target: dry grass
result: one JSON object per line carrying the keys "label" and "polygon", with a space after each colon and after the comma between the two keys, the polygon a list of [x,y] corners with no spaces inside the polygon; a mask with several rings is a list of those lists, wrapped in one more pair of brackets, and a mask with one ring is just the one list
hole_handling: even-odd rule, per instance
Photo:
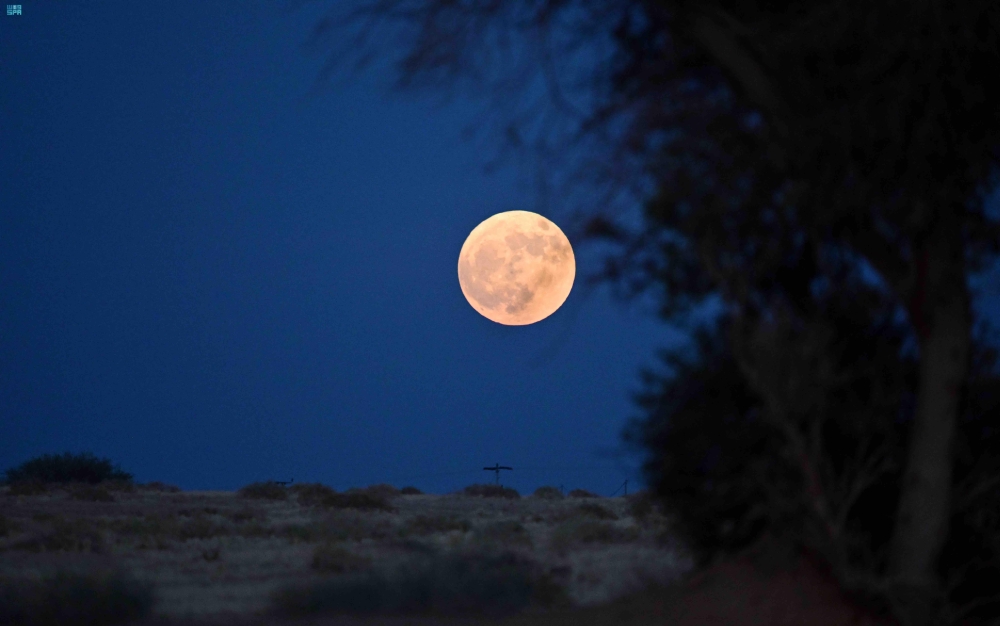
{"label": "dry grass", "polygon": [[613,512],[602,506],[594,503],[584,503],[577,507],[577,511],[587,516],[590,516],[602,520],[618,520],[619,516]]}
{"label": "dry grass", "polygon": [[4,515],[0,514],[0,538],[6,537],[18,528],[9,518]]}
{"label": "dry grass", "polygon": [[0,579],[0,624],[19,626],[104,626],[129,622],[145,616],[150,612],[154,601],[152,588],[125,575],[117,573],[93,574],[87,575],[69,572],[59,572],[40,580],[18,579]]}
{"label": "dry grass", "polygon": [[[57,488],[35,497],[5,497],[0,525],[0,577],[22,579],[26,572],[93,558],[139,574],[157,589],[156,614],[208,616],[225,612],[247,615],[269,609],[271,594],[294,581],[308,588],[316,577],[375,576],[365,589],[379,599],[378,585],[387,580],[411,585],[394,573],[408,563],[425,562],[447,563],[464,555],[496,556],[512,551],[531,566],[532,593],[570,599],[576,604],[612,599],[632,590],[642,578],[631,570],[676,562],[671,548],[657,545],[656,510],[641,524],[629,514],[630,500],[621,497],[588,502],[539,498],[469,497],[464,495],[376,496],[382,488],[337,493],[326,487],[298,486],[284,490],[289,499],[248,498],[234,492],[186,492],[150,491],[141,486],[133,492],[112,490],[113,502],[75,500],[67,489]],[[462,569],[455,563],[430,567],[425,574],[442,585],[453,574],[429,573],[434,567]],[[311,492],[320,498],[314,506],[301,506],[302,494]],[[560,572],[547,579],[537,573]],[[301,601],[304,587],[296,587]]]}
{"label": "dry grass", "polygon": [[25,481],[20,481],[10,484],[8,493],[12,496],[33,496],[47,494],[50,490],[50,486],[42,481],[34,480],[27,480]]}
{"label": "dry grass", "polygon": [[312,554],[311,568],[316,571],[324,573],[335,573],[340,574],[364,571],[371,567],[371,559],[355,554],[338,543],[319,545]]}
{"label": "dry grass", "polygon": [[524,548],[532,548],[534,544],[532,537],[524,525],[515,520],[505,520],[488,523],[474,530],[473,537],[474,544],[489,548],[501,548],[508,549],[517,547]]}
{"label": "dry grass", "polygon": [[87,484],[72,485],[69,490],[69,494],[72,499],[77,500],[91,502],[113,502],[114,498],[108,489],[104,485],[98,486]]}
{"label": "dry grass", "polygon": [[[287,587],[274,595],[274,604],[276,613],[294,616],[321,614],[372,614],[387,613],[478,614],[501,615],[517,612],[533,604],[553,603],[560,597],[558,591],[540,581],[531,563],[512,554],[491,555],[469,553],[465,554],[440,554],[418,561],[407,563],[391,571],[369,571],[361,575],[336,578],[300,587]],[[346,555],[339,552],[337,558],[342,558]]]}
{"label": "dry grass", "polygon": [[471,531],[472,525],[468,520],[454,515],[418,515],[408,520],[400,530],[400,536],[405,537],[412,535],[423,536],[449,533],[454,531],[465,532]]}
{"label": "dry grass", "polygon": [[587,519],[571,519],[557,527],[552,533],[550,545],[558,552],[563,553],[582,544],[602,544],[625,543],[636,541],[641,537],[639,531],[633,526],[619,526],[609,522],[595,521]]}

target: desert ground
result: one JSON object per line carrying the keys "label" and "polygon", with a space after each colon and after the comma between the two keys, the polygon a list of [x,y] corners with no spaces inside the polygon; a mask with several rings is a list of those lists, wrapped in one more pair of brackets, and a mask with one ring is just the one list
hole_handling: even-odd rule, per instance
{"label": "desert ground", "polygon": [[[564,497],[553,489],[541,496],[505,497],[480,489],[486,496],[461,493],[445,495],[405,494],[385,485],[336,493],[326,487],[261,485],[240,492],[182,491],[128,485],[104,487],[83,486],[0,492],[0,582],[41,580],[58,572],[125,574],[151,592],[152,606],[140,624],[345,624],[507,624],[511,626],[612,624],[841,623],[840,617],[858,617],[816,571],[800,563],[761,577],[758,565],[743,561],[719,564],[711,570],[694,571],[682,547],[670,536],[668,518],[644,493],[627,497]],[[351,604],[379,584],[392,586],[455,587],[472,594],[464,611],[387,611]]]}

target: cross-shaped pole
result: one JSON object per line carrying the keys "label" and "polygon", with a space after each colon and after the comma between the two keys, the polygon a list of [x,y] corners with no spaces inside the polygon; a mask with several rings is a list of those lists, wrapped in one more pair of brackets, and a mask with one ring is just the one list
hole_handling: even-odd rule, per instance
{"label": "cross-shaped pole", "polygon": [[499,482],[499,474],[500,470],[513,470],[512,467],[505,466],[501,466],[497,463],[492,467],[484,467],[483,469],[487,471],[494,471],[496,475],[496,484],[500,483]]}

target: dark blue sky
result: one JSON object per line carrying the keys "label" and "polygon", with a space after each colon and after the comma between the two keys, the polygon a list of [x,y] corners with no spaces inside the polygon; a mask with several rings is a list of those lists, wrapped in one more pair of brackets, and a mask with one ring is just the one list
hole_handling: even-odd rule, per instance
{"label": "dark blue sky", "polygon": [[142,481],[162,480],[190,489],[232,489],[259,479],[322,481],[340,489],[385,481],[440,493],[493,478],[480,468],[496,461],[516,468],[503,481],[525,493],[545,483],[611,493],[625,478],[638,479],[630,464],[601,457],[599,450],[618,446],[640,367],[678,336],[636,307],[626,308],[598,289],[587,298],[578,277],[596,270],[596,257],[577,247],[578,283],[563,309],[537,325],[505,328],[482,318],[465,302],[456,279],[457,256],[465,237],[479,222],[498,211],[534,207],[531,191],[518,187],[515,167],[484,174],[490,154],[461,136],[483,103],[458,99],[444,108],[431,97],[389,94],[390,74],[376,69],[310,98],[323,59],[302,49],[318,7],[291,12],[280,2],[69,2],[22,0],[23,15],[0,20],[0,470],[45,452],[88,451],[113,459]]}

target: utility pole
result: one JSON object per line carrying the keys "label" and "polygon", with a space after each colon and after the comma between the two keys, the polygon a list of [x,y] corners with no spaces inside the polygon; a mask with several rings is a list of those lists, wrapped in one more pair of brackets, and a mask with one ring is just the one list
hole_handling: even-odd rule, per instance
{"label": "utility pole", "polygon": [[483,469],[487,471],[494,471],[496,475],[496,484],[499,484],[499,476],[500,470],[513,470],[512,467],[505,466],[501,466],[497,463],[492,467],[484,467]]}

